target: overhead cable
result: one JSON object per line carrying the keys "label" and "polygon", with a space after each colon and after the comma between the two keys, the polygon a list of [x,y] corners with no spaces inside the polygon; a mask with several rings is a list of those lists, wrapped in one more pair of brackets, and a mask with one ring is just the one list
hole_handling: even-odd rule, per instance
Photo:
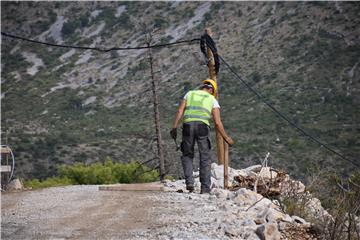
{"label": "overhead cable", "polygon": [[118,47],[106,48],[92,47],[80,46],[66,45],[50,43],[41,41],[33,40],[28,38],[22,37],[7,33],[1,31],[1,35],[11,38],[25,41],[37,44],[47,45],[47,46],[64,48],[68,48],[84,50],[92,50],[102,52],[116,51],[131,50],[136,50],[152,48],[159,48],[166,47],[183,44],[187,43],[190,44],[197,43],[201,40],[197,38],[196,38],[188,40],[176,41],[176,42],[160,44],[146,46],[134,47]]}
{"label": "overhead cable", "polygon": [[[1,35],[11,38],[25,41],[33,43],[45,45],[55,47],[68,48],[86,50],[93,50],[101,52],[117,51],[128,50],[136,50],[152,48],[156,48],[167,47],[175,45],[178,45],[186,43],[190,44],[197,43],[201,40],[199,38],[195,38],[190,40],[184,40],[171,43],[152,45],[145,46],[139,47],[126,47],[118,48],[120,47],[105,48],[91,47],[77,46],[56,44],[39,41],[26,38],[3,32],[1,32]],[[242,78],[238,73],[234,71],[232,67],[223,59],[221,55],[218,55],[221,60],[236,77],[253,93],[264,103],[271,109],[279,116],[297,130],[308,137],[312,140],[317,143],[321,146],[345,160],[355,165],[356,166],[360,167],[358,163],[345,157],[345,156],[338,152],[333,149],[329,146],[308,133],[290,120],[273,106],[258,92],[254,89],[245,81]]]}
{"label": "overhead cable", "polygon": [[297,130],[312,140],[317,143],[322,147],[335,154],[345,160],[355,165],[356,166],[360,167],[360,164],[346,157],[326,144],[322,142],[315,137],[306,132],[306,131],[297,125],[288,118],[267,101],[265,97],[264,97],[247,83],[232,67],[228,64],[222,56],[218,55],[221,60],[236,77],[253,93],[264,103],[280,117],[288,123]]}

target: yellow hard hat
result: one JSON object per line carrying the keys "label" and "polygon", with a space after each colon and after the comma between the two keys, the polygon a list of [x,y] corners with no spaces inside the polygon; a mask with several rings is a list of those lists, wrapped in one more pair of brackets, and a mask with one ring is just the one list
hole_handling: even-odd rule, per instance
{"label": "yellow hard hat", "polygon": [[217,85],[216,81],[215,81],[211,79],[205,79],[203,82],[203,84],[210,84],[212,86],[214,91],[213,92],[213,96],[216,96],[217,92]]}

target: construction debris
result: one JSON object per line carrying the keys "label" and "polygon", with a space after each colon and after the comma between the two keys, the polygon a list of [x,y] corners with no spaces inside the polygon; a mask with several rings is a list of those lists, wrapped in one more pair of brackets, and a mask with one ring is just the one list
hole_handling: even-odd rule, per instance
{"label": "construction debris", "polygon": [[254,191],[264,196],[270,197],[279,196],[282,191],[282,184],[288,179],[285,172],[276,170],[268,167],[260,170],[259,174],[247,176],[243,176],[239,175],[234,177],[234,180],[237,182],[232,186],[231,190],[236,190],[240,188],[246,188]]}

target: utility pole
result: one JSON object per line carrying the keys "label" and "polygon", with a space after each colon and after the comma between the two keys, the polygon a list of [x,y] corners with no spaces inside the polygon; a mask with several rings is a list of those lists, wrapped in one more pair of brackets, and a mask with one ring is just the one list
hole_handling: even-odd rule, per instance
{"label": "utility pole", "polygon": [[[154,118],[156,130],[157,150],[159,162],[160,180],[161,181],[163,181],[165,176],[164,156],[164,152],[163,148],[160,124],[159,105],[159,100],[158,87],[159,83],[157,78],[155,77],[153,68],[153,64],[152,49],[148,47],[148,53],[150,66],[152,85],[153,98],[154,114]],[[147,46],[150,47],[152,39],[152,34],[148,32],[147,41]]]}
{"label": "utility pole", "polygon": [[[218,130],[216,130],[216,138],[217,148],[218,164],[220,165],[224,164],[224,145],[225,143],[223,138]],[[209,59],[208,66],[210,79],[211,79],[218,83],[216,74],[215,69],[215,62],[213,54],[210,48],[208,46],[207,51],[207,52]],[[216,97],[218,101],[219,99],[219,91],[218,90]]]}
{"label": "utility pole", "polygon": [[[224,166],[224,189],[228,188],[228,168],[229,160],[228,145],[223,138],[218,130],[216,130],[217,155],[218,159],[218,164]],[[209,47],[207,47],[206,52],[207,50],[207,55],[209,59],[208,63],[209,75],[210,79],[214,80],[218,85],[218,83],[215,68],[215,61],[213,53]],[[216,96],[217,100],[219,100],[219,87]]]}

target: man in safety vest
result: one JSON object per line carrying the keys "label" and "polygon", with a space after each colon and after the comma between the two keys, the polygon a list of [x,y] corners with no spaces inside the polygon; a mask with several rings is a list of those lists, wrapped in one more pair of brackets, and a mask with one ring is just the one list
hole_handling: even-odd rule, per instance
{"label": "man in safety vest", "polygon": [[218,130],[226,142],[231,146],[234,142],[225,132],[220,116],[220,107],[218,102],[215,97],[217,92],[217,85],[215,81],[211,79],[205,79],[199,90],[193,90],[188,92],[181,101],[173,123],[172,129],[170,132],[171,137],[176,140],[177,134],[177,128],[182,118],[183,118],[182,140],[181,145],[182,156],[181,158],[186,184],[186,189],[190,192],[194,192],[193,167],[194,147],[195,141],[197,142],[200,155],[200,171],[201,193],[209,193],[211,184],[211,161],[210,152],[211,146],[209,137],[210,129],[210,125],[209,121],[212,117],[214,121],[216,129]]}

